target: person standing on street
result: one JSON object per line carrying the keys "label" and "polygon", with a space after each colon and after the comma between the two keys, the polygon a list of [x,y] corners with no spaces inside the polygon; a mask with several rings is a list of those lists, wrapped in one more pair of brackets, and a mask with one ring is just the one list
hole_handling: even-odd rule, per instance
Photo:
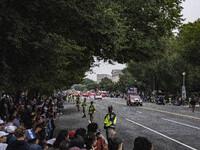
{"label": "person standing on street", "polygon": [[108,106],[108,115],[107,113],[104,119],[104,129],[106,129],[106,133],[107,139],[108,141],[108,135],[110,130],[108,129],[110,128],[114,130],[115,130],[115,126],[117,118],[116,114],[114,113],[113,108],[112,106]]}
{"label": "person standing on street", "polygon": [[85,110],[86,110],[87,105],[86,98],[84,98],[84,100],[82,104],[83,110],[83,114],[84,114],[82,118],[85,118],[86,116]]}
{"label": "person standing on street", "polygon": [[77,106],[79,112],[80,110],[81,101],[79,97],[77,97]]}
{"label": "person standing on street", "polygon": [[91,101],[91,105],[89,107],[89,112],[90,118],[90,122],[93,123],[94,118],[93,114],[94,116],[95,111],[95,107],[93,103],[93,101]]}
{"label": "person standing on street", "polygon": [[171,106],[171,100],[172,100],[170,96],[169,98],[169,103]]}
{"label": "person standing on street", "polygon": [[192,99],[190,103],[192,107],[192,112],[194,113],[195,106],[196,104],[196,98],[195,97],[193,98]]}

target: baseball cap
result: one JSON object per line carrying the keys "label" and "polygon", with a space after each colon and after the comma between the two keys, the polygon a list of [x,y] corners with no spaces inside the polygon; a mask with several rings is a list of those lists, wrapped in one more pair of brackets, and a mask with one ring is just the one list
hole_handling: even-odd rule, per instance
{"label": "baseball cap", "polygon": [[4,121],[2,120],[0,120],[0,124],[4,124]]}
{"label": "baseball cap", "polygon": [[14,132],[17,127],[13,125],[10,125],[5,127],[5,131],[8,133],[14,133]]}
{"label": "baseball cap", "polygon": [[69,134],[69,137],[71,140],[74,136],[76,131],[71,131]]}
{"label": "baseball cap", "polygon": [[0,137],[2,137],[8,135],[8,133],[3,132],[5,131],[0,131]]}

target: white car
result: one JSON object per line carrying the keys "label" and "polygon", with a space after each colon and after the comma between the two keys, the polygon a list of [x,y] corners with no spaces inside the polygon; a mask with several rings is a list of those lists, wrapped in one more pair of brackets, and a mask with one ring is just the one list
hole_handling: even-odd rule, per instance
{"label": "white car", "polygon": [[95,97],[95,99],[102,99],[102,95],[100,94],[96,94]]}

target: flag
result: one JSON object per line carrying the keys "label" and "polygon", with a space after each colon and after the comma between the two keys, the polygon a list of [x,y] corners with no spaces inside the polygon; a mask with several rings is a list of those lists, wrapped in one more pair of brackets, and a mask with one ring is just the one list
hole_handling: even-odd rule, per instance
{"label": "flag", "polygon": [[35,139],[36,137],[36,136],[32,129],[28,129],[27,131],[26,129],[26,133],[29,140]]}

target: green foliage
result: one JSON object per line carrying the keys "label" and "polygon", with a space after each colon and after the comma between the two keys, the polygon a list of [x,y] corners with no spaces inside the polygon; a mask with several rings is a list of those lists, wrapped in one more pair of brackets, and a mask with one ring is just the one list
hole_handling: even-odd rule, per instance
{"label": "green foliage", "polygon": [[[97,56],[98,59],[113,60],[124,63],[131,61],[131,60],[140,61],[160,56],[164,50],[163,37],[170,34],[172,29],[179,25],[181,18],[180,12],[182,8],[180,4],[183,0],[143,0],[139,1],[127,0],[114,1],[104,0],[86,1],[88,0],[57,0],[49,1],[41,0],[27,1],[25,0],[11,1],[4,0],[0,2],[0,44],[1,42],[0,51],[0,88],[10,92],[15,92],[20,89],[28,90],[44,93],[50,93],[54,90],[63,89],[61,88],[69,87],[75,83],[80,83],[85,76],[85,72],[89,70],[95,60],[93,56]],[[113,84],[111,84],[109,89],[113,89]]]}
{"label": "green foliage", "polygon": [[87,90],[91,90],[92,89],[96,90],[99,86],[96,82],[93,82],[86,85]]}
{"label": "green foliage", "polygon": [[87,85],[91,83],[94,83],[94,81],[88,78],[85,78],[82,82],[83,85]]}
{"label": "green foliage", "polygon": [[182,48],[180,52],[187,62],[193,64],[191,65],[199,66],[200,64],[200,45],[200,19],[199,19],[193,23],[184,24],[181,28],[179,35],[180,44],[182,45]]}
{"label": "green foliage", "polygon": [[[139,85],[136,86],[141,90],[141,89],[147,93],[151,93],[151,91],[156,90],[160,90],[166,93],[172,93],[174,94],[181,93],[181,88],[183,84],[183,78],[182,73],[186,71],[186,90],[189,96],[191,92],[198,92],[199,90],[199,85],[196,83],[200,82],[199,67],[191,64],[188,64],[185,60],[185,58],[180,55],[180,51],[182,50],[182,45],[180,45],[180,40],[175,37],[170,37],[172,38],[166,38],[166,41],[164,57],[158,60],[155,60],[147,62],[135,62],[133,61],[129,63],[124,75],[119,79],[122,83],[125,76],[128,80],[132,81],[137,80],[137,84],[139,81]],[[134,85],[134,83],[131,84]]]}
{"label": "green foliage", "polygon": [[106,77],[104,78],[103,78],[99,84],[99,89],[103,91],[114,91],[114,84],[111,79],[110,79]]}

